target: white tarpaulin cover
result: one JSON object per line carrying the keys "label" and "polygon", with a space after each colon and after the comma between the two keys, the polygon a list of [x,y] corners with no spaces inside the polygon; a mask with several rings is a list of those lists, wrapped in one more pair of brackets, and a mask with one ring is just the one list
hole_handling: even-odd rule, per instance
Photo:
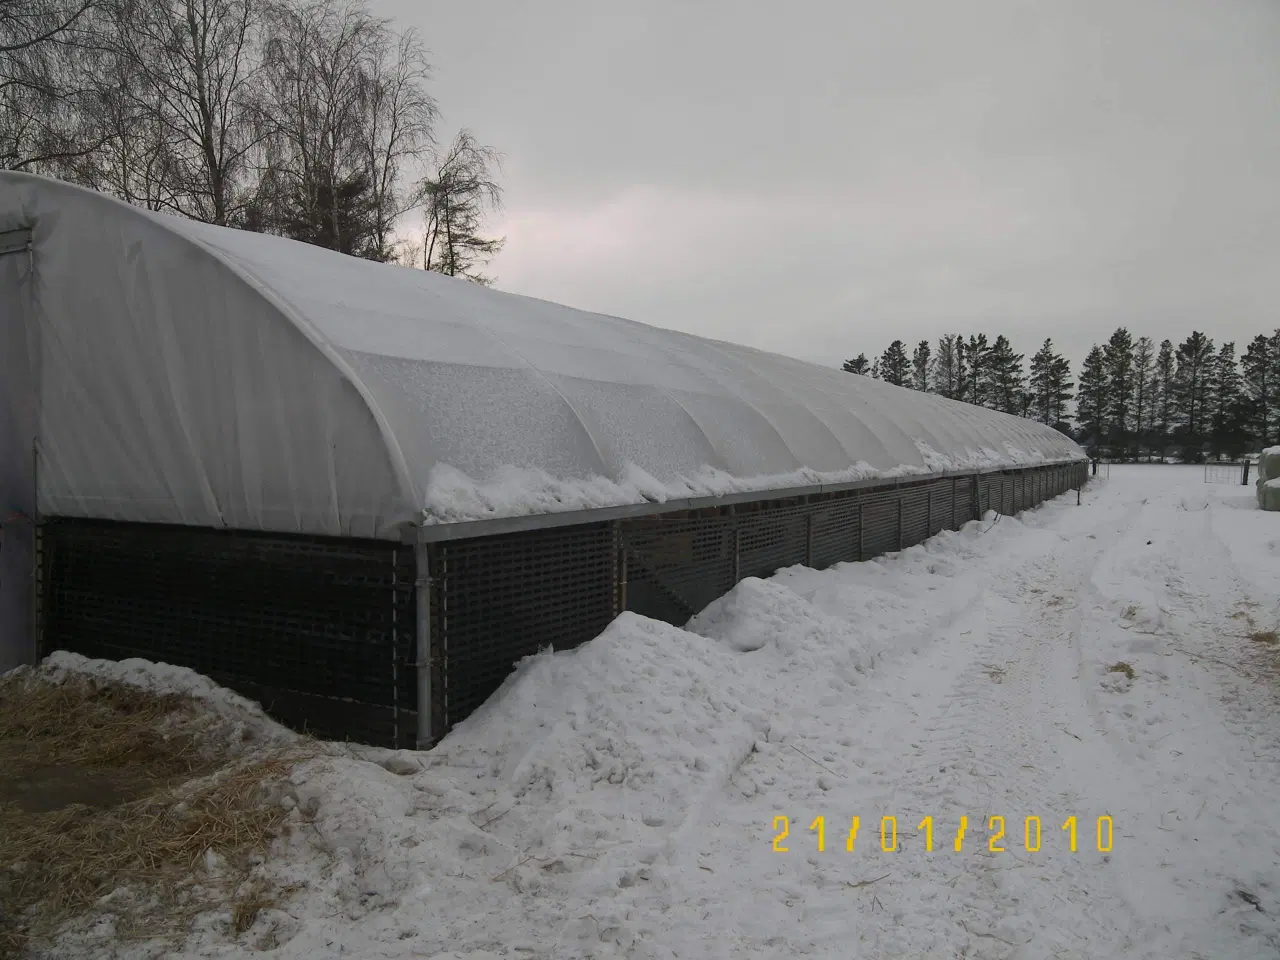
{"label": "white tarpaulin cover", "polygon": [[224,229],[150,213],[75,186],[21,174],[0,173],[0,229],[33,228],[32,271],[22,297],[38,403],[38,505],[43,514],[392,538],[404,522],[445,522],[860,479],[1083,458],[1083,452],[1064,435],[1033,422],[764,352],[500,292],[424,271],[372,263],[280,238]]}

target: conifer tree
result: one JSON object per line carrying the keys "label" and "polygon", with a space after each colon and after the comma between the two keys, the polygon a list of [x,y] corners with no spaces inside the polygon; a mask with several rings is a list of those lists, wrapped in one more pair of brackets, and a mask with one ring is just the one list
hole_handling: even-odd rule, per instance
{"label": "conifer tree", "polygon": [[1102,349],[1107,378],[1106,399],[1107,432],[1109,444],[1114,451],[1127,451],[1129,444],[1129,420],[1133,389],[1133,340],[1126,328],[1121,327],[1114,332]]}
{"label": "conifer tree", "polygon": [[1245,411],[1241,389],[1241,379],[1235,353],[1235,342],[1228,342],[1221,345],[1214,359],[1209,393],[1211,446],[1214,453],[1236,456],[1242,453],[1245,440]]}
{"label": "conifer tree", "polygon": [[1016,415],[1023,414],[1023,392],[1025,380],[1022,367],[1023,355],[1014,352],[1006,336],[998,335],[987,354],[985,372],[987,386],[986,395],[990,406],[1000,411]]}
{"label": "conifer tree", "polygon": [[961,360],[963,349],[963,340],[957,335],[947,334],[939,338],[937,355],[933,366],[931,386],[932,391],[944,397],[952,399],[960,399],[962,390],[963,369]]}
{"label": "conifer tree", "polygon": [[988,382],[986,370],[990,348],[985,334],[971,335],[965,345],[963,354],[967,372],[963,399],[971,403],[982,406],[989,406],[987,392]]}
{"label": "conifer tree", "polygon": [[901,340],[894,340],[881,357],[879,363],[880,376],[887,382],[899,386],[906,386],[910,377],[910,361],[905,350],[905,346]]}
{"label": "conifer tree", "polygon": [[1185,450],[1192,453],[1198,452],[1211,426],[1210,413],[1210,391],[1216,358],[1212,339],[1198,331],[1193,331],[1177,349],[1175,356],[1177,365],[1174,377],[1174,407],[1177,417],[1177,431],[1181,436]]}
{"label": "conifer tree", "polygon": [[1140,451],[1148,436],[1152,414],[1154,377],[1155,347],[1151,339],[1144,336],[1135,341],[1133,351],[1133,403],[1132,428],[1136,448]]}
{"label": "conifer tree", "polygon": [[1104,354],[1100,346],[1094,345],[1088,354],[1082,367],[1077,396],[1077,420],[1079,424],[1082,441],[1094,446],[1101,444],[1105,437],[1108,407],[1107,398],[1107,375]]}
{"label": "conifer tree", "polygon": [[1065,422],[1065,405],[1071,398],[1071,389],[1074,385],[1069,380],[1069,362],[1055,351],[1051,339],[1047,338],[1033,357],[1030,365],[1029,394],[1030,398],[1029,415],[1040,422],[1055,426]]}
{"label": "conifer tree", "polygon": [[870,365],[865,353],[861,353],[855,358],[844,361],[842,369],[846,372],[854,373],[862,375],[869,375],[870,371]]}
{"label": "conifer tree", "polygon": [[1172,342],[1167,339],[1162,341],[1156,358],[1154,371],[1153,410],[1153,430],[1158,448],[1163,456],[1167,446],[1174,423],[1176,387],[1175,383],[1176,369]]}
{"label": "conifer tree", "polygon": [[926,340],[921,340],[912,355],[911,385],[913,389],[923,392],[929,392],[931,384],[932,361],[930,343]]}
{"label": "conifer tree", "polygon": [[1242,360],[1243,373],[1241,387],[1245,405],[1244,414],[1246,427],[1255,446],[1264,447],[1270,445],[1276,435],[1272,428],[1280,398],[1277,393],[1280,386],[1274,375],[1277,365],[1272,346],[1274,338],[1258,335],[1250,343]]}

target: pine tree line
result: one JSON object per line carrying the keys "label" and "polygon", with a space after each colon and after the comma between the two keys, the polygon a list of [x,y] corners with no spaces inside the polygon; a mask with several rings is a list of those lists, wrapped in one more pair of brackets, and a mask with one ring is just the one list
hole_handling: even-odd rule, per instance
{"label": "pine tree line", "polygon": [[1040,421],[1068,434],[1100,456],[1139,458],[1177,455],[1189,460],[1221,455],[1233,457],[1280,442],[1280,332],[1256,336],[1239,358],[1234,341],[1215,346],[1213,339],[1196,330],[1176,347],[1167,339],[1158,345],[1149,337],[1134,338],[1126,328],[1118,328],[1104,344],[1093,344],[1080,369],[1078,384],[1073,382],[1070,364],[1047,338],[1027,364],[1005,336],[946,334],[934,345],[921,340],[912,352],[898,339],[872,362],[863,353],[843,364],[843,370]]}

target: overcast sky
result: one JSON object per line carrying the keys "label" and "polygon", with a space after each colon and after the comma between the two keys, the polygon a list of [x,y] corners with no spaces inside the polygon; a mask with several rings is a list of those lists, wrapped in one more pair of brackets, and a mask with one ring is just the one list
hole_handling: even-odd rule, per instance
{"label": "overcast sky", "polygon": [[635,0],[469,0],[372,0],[376,12],[419,30],[431,52],[445,140],[462,124],[505,153],[506,210],[494,227],[509,239],[492,268],[502,289],[828,363],[949,332],[1006,333],[1029,356],[1048,335],[1075,361],[1117,326],[1175,342],[1194,329],[1243,343],[1280,325],[1280,8],[1279,0],[842,0],[784,3]]}

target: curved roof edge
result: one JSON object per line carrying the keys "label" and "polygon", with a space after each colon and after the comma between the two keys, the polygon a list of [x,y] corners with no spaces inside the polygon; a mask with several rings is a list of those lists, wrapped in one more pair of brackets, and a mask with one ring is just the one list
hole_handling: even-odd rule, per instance
{"label": "curved roof edge", "polygon": [[[176,218],[141,209],[105,194],[54,179],[0,170],[0,230],[22,225],[31,231],[32,268],[19,279],[19,295],[39,378],[38,504],[44,515],[385,539],[399,538],[404,524],[416,524],[421,502],[399,444],[366,385],[336,349],[268,285]],[[326,414],[307,424],[297,415],[308,408],[322,407]],[[354,482],[345,461],[361,463],[365,475]],[[23,402],[8,396],[0,383],[0,402]]]}
{"label": "curved roof edge", "polygon": [[420,501],[420,495],[416,488],[402,449],[385,415],[364,383],[345,359],[319,331],[250,269],[199,238],[174,231],[174,234],[196,245],[219,261],[290,321],[335,367],[352,386],[365,404],[378,427],[382,441],[386,447],[404,496],[408,501]]}

